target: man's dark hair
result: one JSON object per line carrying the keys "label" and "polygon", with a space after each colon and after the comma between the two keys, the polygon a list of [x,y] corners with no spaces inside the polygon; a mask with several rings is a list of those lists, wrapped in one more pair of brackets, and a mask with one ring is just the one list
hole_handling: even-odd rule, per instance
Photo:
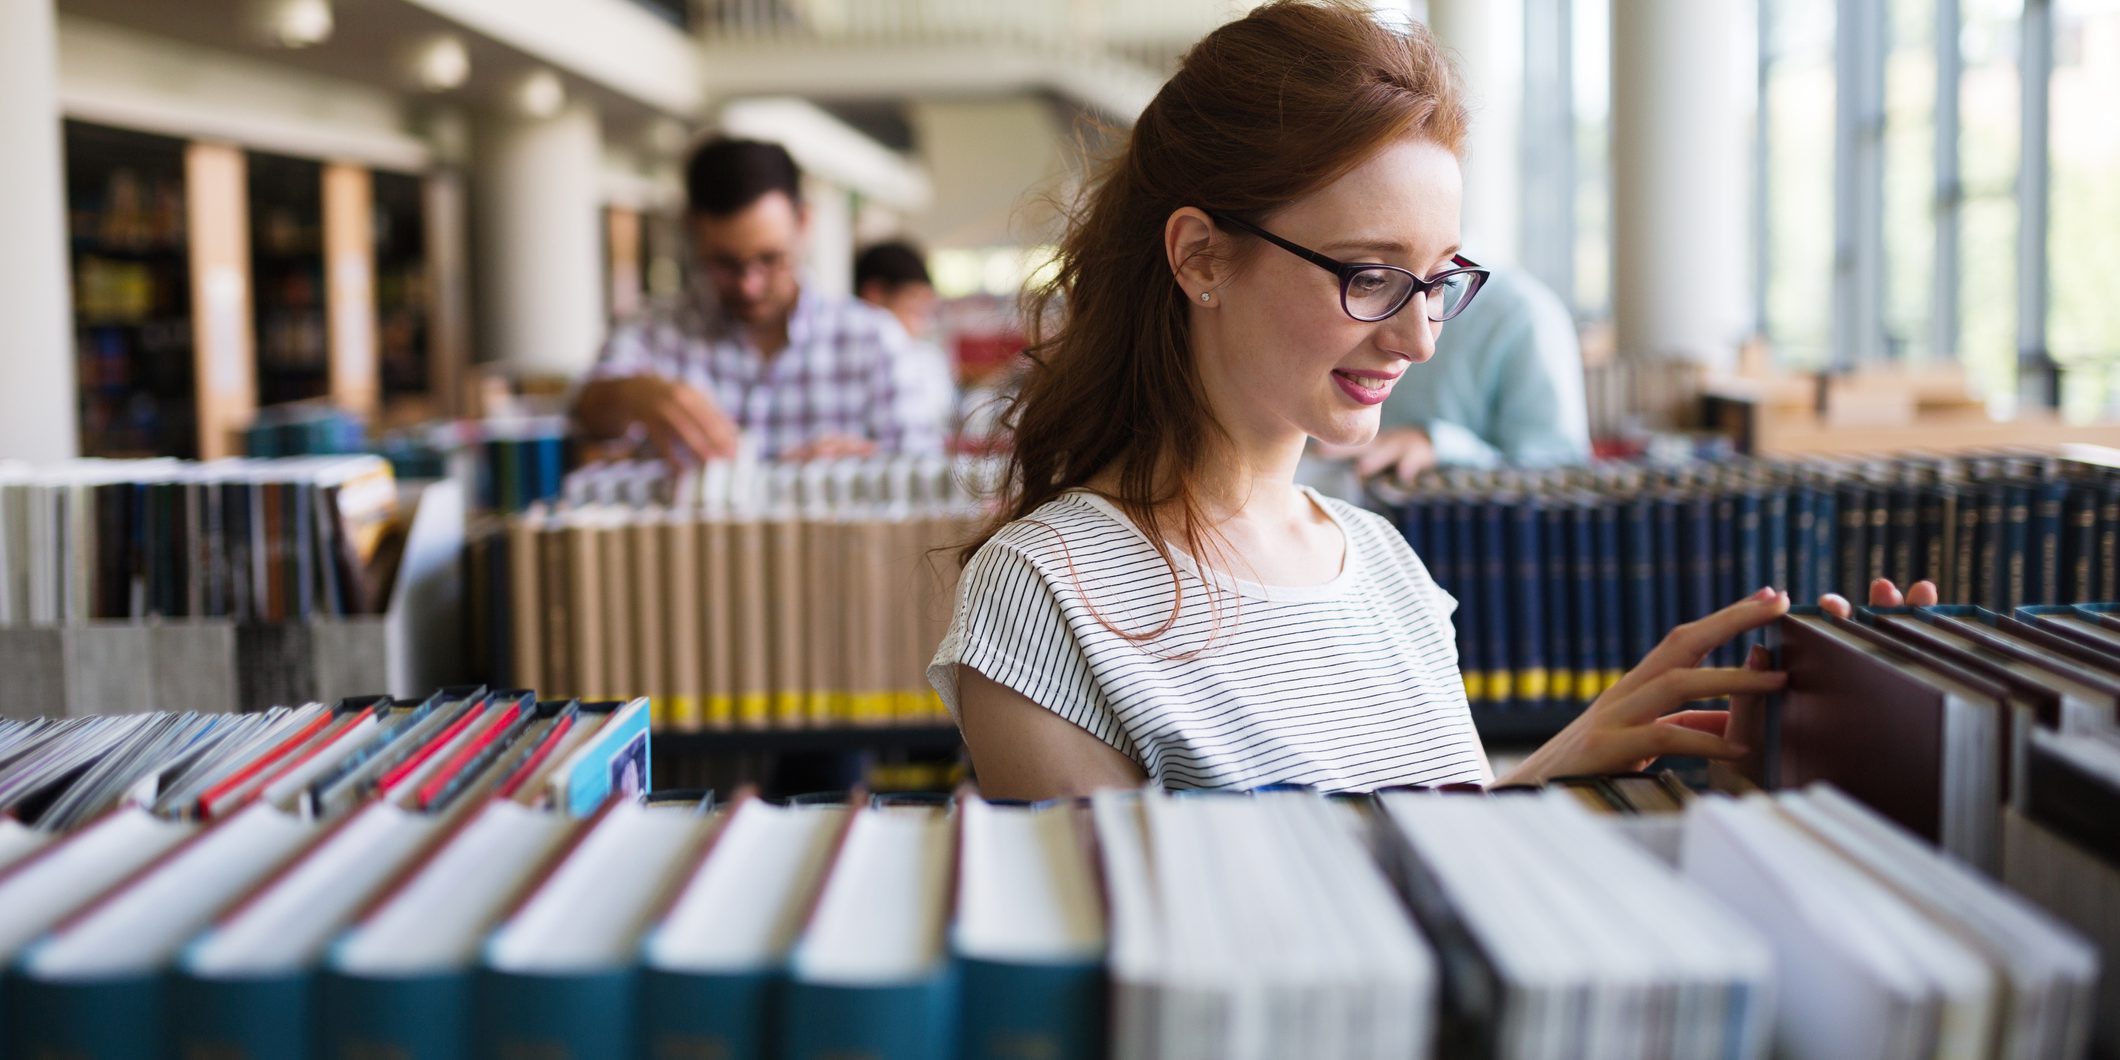
{"label": "man's dark hair", "polygon": [[717,217],[733,216],[773,191],[783,192],[794,205],[801,205],[800,171],[787,151],[778,144],[753,140],[716,137],[698,147],[687,162],[685,176],[690,211]]}
{"label": "man's dark hair", "polygon": [[909,243],[892,241],[873,245],[860,252],[854,263],[854,290],[858,294],[871,282],[881,282],[888,293],[908,283],[932,284],[920,252]]}

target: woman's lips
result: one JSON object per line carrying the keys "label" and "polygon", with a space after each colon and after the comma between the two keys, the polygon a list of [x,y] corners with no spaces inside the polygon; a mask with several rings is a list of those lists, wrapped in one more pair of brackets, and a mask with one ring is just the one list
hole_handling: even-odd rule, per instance
{"label": "woman's lips", "polygon": [[1375,405],[1385,401],[1399,375],[1395,373],[1351,370],[1335,370],[1332,374],[1335,382],[1349,398],[1362,405]]}

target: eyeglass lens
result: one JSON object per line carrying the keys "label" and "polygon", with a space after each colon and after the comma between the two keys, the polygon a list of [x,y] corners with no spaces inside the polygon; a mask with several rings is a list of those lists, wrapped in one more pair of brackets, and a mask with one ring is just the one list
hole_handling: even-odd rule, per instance
{"label": "eyeglass lens", "polygon": [[[1411,295],[1415,279],[1409,274],[1395,269],[1363,269],[1349,277],[1345,289],[1346,307],[1350,314],[1365,320],[1380,320],[1399,310]],[[1425,310],[1430,321],[1442,322],[1455,315],[1473,286],[1473,276],[1457,273],[1427,292]]]}

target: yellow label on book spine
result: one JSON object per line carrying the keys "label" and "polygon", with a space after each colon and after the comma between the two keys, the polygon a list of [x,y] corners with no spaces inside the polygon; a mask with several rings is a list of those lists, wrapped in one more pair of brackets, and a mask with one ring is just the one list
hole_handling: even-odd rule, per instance
{"label": "yellow label on book spine", "polygon": [[670,706],[665,698],[650,696],[649,701],[649,713],[651,727],[657,729],[666,728],[670,721]]}
{"label": "yellow label on book spine", "polygon": [[925,697],[928,712],[930,717],[941,719],[950,719],[950,714],[947,706],[938,692],[931,689],[926,692]]}
{"label": "yellow label on book spine", "polygon": [[1542,700],[1548,696],[1549,684],[1549,672],[1544,669],[1529,669],[1516,673],[1516,681],[1518,694],[1525,699]]}
{"label": "yellow label on book spine", "polygon": [[894,707],[894,716],[902,720],[917,720],[927,716],[927,697],[919,691],[908,689],[893,693]]}
{"label": "yellow label on book spine", "polygon": [[1514,674],[1510,671],[1494,671],[1488,673],[1486,680],[1488,698],[1495,702],[1504,702],[1513,698],[1515,694]]}
{"label": "yellow label on book spine", "polygon": [[1552,698],[1560,700],[1571,700],[1575,697],[1576,681],[1575,672],[1568,670],[1556,670],[1550,672],[1551,680],[1550,694]]}
{"label": "yellow label on book spine", "polygon": [[1604,670],[1604,678],[1600,689],[1600,693],[1616,685],[1624,675],[1624,670]]}
{"label": "yellow label on book spine", "polygon": [[885,692],[871,692],[851,695],[850,712],[852,720],[860,724],[874,724],[891,720],[892,694]]}
{"label": "yellow label on book spine", "polygon": [[727,728],[733,724],[735,717],[735,703],[733,697],[725,693],[709,695],[705,701],[704,722],[708,727]]}
{"label": "yellow label on book spine", "polygon": [[810,691],[804,698],[804,711],[808,719],[814,724],[827,724],[834,719],[832,694],[822,691]]}
{"label": "yellow label on book spine", "polygon": [[735,700],[735,720],[738,725],[761,727],[769,722],[771,703],[769,695],[763,692],[741,693]]}
{"label": "yellow label on book spine", "polygon": [[771,720],[776,726],[789,727],[800,727],[804,719],[803,710],[803,693],[791,690],[780,690],[771,695]]}
{"label": "yellow label on book spine", "polygon": [[677,695],[670,698],[669,724],[680,729],[695,729],[701,726],[704,720],[699,697],[690,695]]}
{"label": "yellow label on book spine", "polygon": [[1471,671],[1466,671],[1462,673],[1466,691],[1466,697],[1469,703],[1476,704],[1484,701],[1486,694],[1486,683],[1482,674]]}

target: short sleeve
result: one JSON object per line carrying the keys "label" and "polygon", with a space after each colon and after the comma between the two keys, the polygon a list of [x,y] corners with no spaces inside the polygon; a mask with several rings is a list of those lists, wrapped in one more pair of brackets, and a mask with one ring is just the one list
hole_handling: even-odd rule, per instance
{"label": "short sleeve", "polygon": [[1106,700],[1062,604],[1045,575],[1020,550],[1000,542],[990,542],[977,552],[965,569],[951,625],[928,668],[928,677],[955,719],[962,724],[956,666],[966,666],[1064,718],[1138,762],[1140,757]]}

